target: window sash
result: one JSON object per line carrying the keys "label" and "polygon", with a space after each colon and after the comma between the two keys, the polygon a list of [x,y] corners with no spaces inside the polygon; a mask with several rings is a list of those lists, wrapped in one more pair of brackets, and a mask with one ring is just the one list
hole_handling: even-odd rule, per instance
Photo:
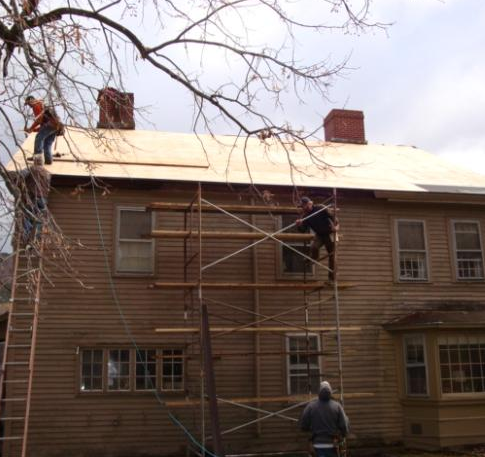
{"label": "window sash", "polygon": [[[406,386],[406,394],[409,396],[428,396],[428,389],[427,366],[425,341],[423,335],[407,335],[403,338],[404,354],[404,359]],[[412,353],[415,353],[416,357],[411,357]]]}
{"label": "window sash", "polygon": [[469,394],[485,394],[485,336],[481,337],[467,336],[461,336],[459,337],[443,337],[438,339],[438,344],[440,371],[440,378],[441,392],[443,395],[452,394],[458,395]]}
{"label": "window sash", "polygon": [[162,351],[162,363],[161,376],[162,380],[161,385],[161,390],[166,391],[180,391],[184,389],[185,367],[185,360],[183,350],[179,349],[166,349]]}
{"label": "window sash", "polygon": [[[122,230],[121,224],[122,222],[122,212],[145,213],[144,208],[136,207],[117,207],[116,234],[116,249],[115,256],[116,272],[121,273],[146,274],[151,274],[154,272],[155,254],[155,240],[139,238],[129,238],[121,236]],[[154,213],[150,219],[150,229],[153,230],[155,223]]]}
{"label": "window sash", "polygon": [[[315,270],[313,263],[308,262],[305,258],[289,248],[287,247],[290,246],[310,257],[310,243],[292,241],[292,242],[285,241],[286,246],[279,243],[280,261],[280,270],[282,275],[286,276],[290,276],[294,275],[299,276],[303,276],[306,269],[306,274],[310,276],[314,276]],[[295,222],[295,217],[288,215],[281,215],[279,227],[281,229],[290,225]],[[284,231],[283,233],[301,233],[294,227]]]}
{"label": "window sash", "polygon": [[[81,352],[80,383],[80,390],[84,392],[103,391],[103,378],[104,371],[103,354],[103,350],[87,349],[83,349]],[[100,372],[100,374],[96,374]]]}
{"label": "window sash", "polygon": [[[287,334],[286,338],[287,356],[287,385],[289,395],[302,394],[308,393],[308,384],[310,384],[312,393],[318,393],[319,386],[321,378],[320,363],[320,359],[319,355],[313,354],[307,355],[303,353],[299,354],[292,354],[292,352],[302,352],[306,351],[306,334]],[[320,351],[320,340],[318,334],[309,334],[309,351],[314,352]],[[291,361],[295,359],[298,361]]]}
{"label": "window sash", "polygon": [[[112,349],[108,351],[107,372],[108,390],[113,391],[127,391],[131,390],[130,373],[131,375],[131,351],[127,349]],[[127,356],[128,360],[124,360]]]}
{"label": "window sash", "polygon": [[[398,219],[396,222],[396,234],[399,269],[399,280],[404,281],[426,281],[429,279],[428,270],[428,262],[427,245],[425,224],[423,220],[416,220]],[[400,237],[405,234],[404,229],[406,225],[415,225],[421,233],[421,237],[416,246],[410,246],[411,243],[409,239],[405,240]],[[403,231],[400,230],[402,227]]]}
{"label": "window sash", "polygon": [[[483,254],[480,225],[478,221],[470,221],[454,220],[452,222],[453,230],[454,252],[456,272],[456,276],[458,280],[484,279]],[[477,244],[476,248],[467,248],[459,247],[460,244],[459,235],[473,234],[476,235]]]}
{"label": "window sash", "polygon": [[135,369],[135,390],[141,391],[156,390],[157,378],[157,372],[156,349],[139,349],[135,351],[136,356]]}

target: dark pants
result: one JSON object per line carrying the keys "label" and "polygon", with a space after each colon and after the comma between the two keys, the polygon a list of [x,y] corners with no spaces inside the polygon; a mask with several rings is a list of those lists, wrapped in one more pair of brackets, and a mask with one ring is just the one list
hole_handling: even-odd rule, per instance
{"label": "dark pants", "polygon": [[314,448],[316,453],[317,457],[337,457],[337,452],[335,448]]}
{"label": "dark pants", "polygon": [[41,197],[37,199],[33,206],[28,206],[25,210],[23,221],[23,229],[24,231],[23,236],[23,240],[25,244],[34,241],[40,237],[42,229],[43,221],[46,212],[47,206],[47,200]]}
{"label": "dark pants", "polygon": [[56,129],[49,124],[43,124],[37,134],[35,138],[34,147],[34,154],[39,154],[44,153],[45,164],[52,164],[52,146],[55,140],[56,136]]}
{"label": "dark pants", "polygon": [[329,258],[328,266],[330,270],[328,276],[330,280],[335,280],[335,248],[334,243],[331,238],[331,234],[327,234],[323,235],[319,234],[315,234],[315,236],[312,242],[310,247],[311,253],[311,257],[316,260],[318,260],[320,256],[320,249],[324,245],[328,254]]}

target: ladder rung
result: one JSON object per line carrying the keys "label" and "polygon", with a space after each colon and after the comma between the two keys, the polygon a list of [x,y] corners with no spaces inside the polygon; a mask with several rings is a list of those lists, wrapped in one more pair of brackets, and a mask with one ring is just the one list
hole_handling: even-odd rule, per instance
{"label": "ladder rung", "polygon": [[14,332],[30,332],[32,331],[32,327],[26,328],[11,328],[13,327],[9,328],[9,331]]}
{"label": "ladder rung", "polygon": [[16,398],[5,398],[0,401],[4,402],[15,402],[26,401],[26,398],[24,397],[20,397]]}
{"label": "ladder rung", "polygon": [[3,364],[8,365],[27,365],[30,363],[28,362],[6,362]]}
{"label": "ladder rung", "polygon": [[11,316],[31,316],[35,315],[35,313],[11,313]]}
{"label": "ladder rung", "polygon": [[15,440],[21,440],[24,438],[19,436],[20,437],[0,437],[0,441]]}
{"label": "ladder rung", "polygon": [[26,379],[24,380],[4,380],[4,383],[14,384],[23,383],[28,383],[28,380]]}
{"label": "ladder rung", "polygon": [[29,348],[32,346],[28,344],[10,344],[9,343],[8,348]]}
{"label": "ladder rung", "polygon": [[4,418],[0,418],[0,421],[11,421],[24,420],[24,417],[2,417]]}
{"label": "ladder rung", "polygon": [[15,297],[13,300],[11,297],[10,302],[12,303],[16,301],[28,301],[33,299],[30,297]]}

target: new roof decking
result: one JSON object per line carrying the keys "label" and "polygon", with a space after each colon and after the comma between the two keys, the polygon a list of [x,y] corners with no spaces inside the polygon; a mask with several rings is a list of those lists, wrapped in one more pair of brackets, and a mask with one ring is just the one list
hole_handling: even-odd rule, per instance
{"label": "new roof decking", "polygon": [[[205,135],[134,130],[99,130],[95,132],[105,140],[93,138],[93,134],[77,129],[69,128],[65,137],[58,137],[55,152],[62,154],[48,169],[53,175],[66,176],[88,176],[90,172],[85,164],[76,160],[91,161],[93,173],[98,177],[115,178],[209,182],[319,187],[332,187],[373,190],[431,192],[438,188],[453,193],[484,194],[485,176],[461,169],[434,155],[413,147],[401,146],[367,145],[315,142],[310,143],[311,153],[300,145],[288,146],[288,150],[270,140],[265,143],[258,140],[223,136],[213,137]],[[32,154],[34,137],[32,133],[22,146],[27,155]],[[24,154],[20,150],[14,157],[21,167],[25,166]],[[288,156],[294,164],[293,171],[289,165]],[[14,168],[14,163],[9,163],[9,169]]]}

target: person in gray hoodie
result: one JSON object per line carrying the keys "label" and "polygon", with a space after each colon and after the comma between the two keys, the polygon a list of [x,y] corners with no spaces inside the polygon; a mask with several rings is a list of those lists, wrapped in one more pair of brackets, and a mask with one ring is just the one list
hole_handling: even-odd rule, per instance
{"label": "person in gray hoodie", "polygon": [[337,453],[334,442],[335,437],[344,438],[347,434],[349,430],[349,422],[341,404],[331,398],[332,390],[330,383],[324,380],[320,385],[319,395],[318,399],[311,401],[305,408],[300,419],[300,426],[302,431],[307,431],[312,432],[311,440],[316,453],[318,457],[337,457]]}

